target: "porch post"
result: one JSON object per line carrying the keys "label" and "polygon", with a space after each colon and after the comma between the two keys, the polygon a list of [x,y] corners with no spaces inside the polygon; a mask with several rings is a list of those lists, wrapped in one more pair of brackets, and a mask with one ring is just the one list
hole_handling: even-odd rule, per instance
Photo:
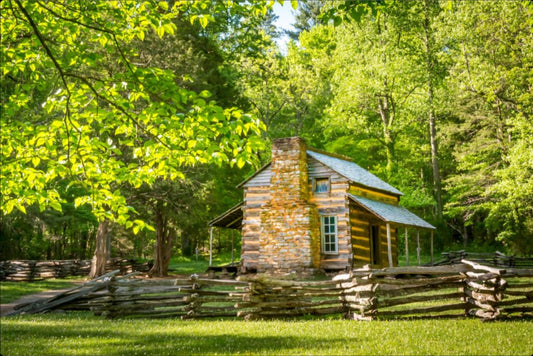
{"label": "porch post", "polygon": [[209,266],[212,266],[212,253],[213,235],[213,227],[214,226],[210,227],[210,233],[209,250]]}
{"label": "porch post", "polygon": [[430,233],[431,234],[430,237],[430,260],[432,266],[433,264],[433,239],[434,233],[432,229]]}
{"label": "porch post", "polygon": [[388,255],[389,267],[393,267],[392,251],[391,242],[391,238],[390,223],[388,223],[386,224],[387,234],[387,241]]}
{"label": "porch post", "polygon": [[406,266],[409,266],[409,257],[408,240],[408,229],[406,225],[405,227],[405,254]]}
{"label": "porch post", "polygon": [[235,230],[231,229],[231,264],[235,263],[234,262],[234,231]]}
{"label": "porch post", "polygon": [[420,236],[419,229],[417,229],[417,260],[419,267],[421,263],[420,258],[420,251],[421,253],[420,244]]}

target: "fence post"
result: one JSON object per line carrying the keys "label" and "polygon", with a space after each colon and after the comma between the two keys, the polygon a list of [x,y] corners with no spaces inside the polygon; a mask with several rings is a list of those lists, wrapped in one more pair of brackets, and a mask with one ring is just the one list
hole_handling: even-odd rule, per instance
{"label": "fence post", "polygon": [[187,311],[186,315],[182,316],[182,319],[186,319],[193,318],[200,313],[201,302],[199,300],[199,294],[194,292],[196,290],[200,288],[199,284],[197,283],[199,278],[197,274],[192,274],[190,277],[191,282],[192,280],[191,293],[188,298],[189,303],[185,309]]}
{"label": "fence post", "polygon": [[116,308],[115,297],[116,299],[115,293],[118,288],[116,282],[115,275],[106,280],[106,289],[110,294],[109,298],[107,302],[103,304],[102,308],[103,312],[101,314],[107,318],[107,319],[111,319],[117,317],[118,313]]}
{"label": "fence post", "polygon": [[465,291],[464,289],[465,299],[469,305],[467,312],[470,315],[476,316],[485,321],[497,319],[500,315],[500,310],[497,306],[503,297],[503,292],[506,288],[507,282],[503,279],[499,273],[489,272],[483,272],[479,273],[473,272],[466,272]]}
{"label": "fence post", "polygon": [[[343,288],[342,296],[340,298],[346,311],[345,316],[347,319],[351,319],[359,321],[372,321],[377,311],[378,300],[375,289],[375,284],[371,283],[359,283],[370,277],[370,270],[368,276],[362,278],[350,276],[351,280],[350,282],[344,282],[340,281],[336,288]],[[341,280],[347,278],[346,274],[334,277]]]}

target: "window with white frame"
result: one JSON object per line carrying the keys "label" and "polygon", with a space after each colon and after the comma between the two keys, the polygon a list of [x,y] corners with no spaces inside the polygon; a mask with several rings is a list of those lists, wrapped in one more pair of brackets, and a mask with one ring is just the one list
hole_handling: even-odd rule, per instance
{"label": "window with white frame", "polygon": [[338,250],[337,235],[337,220],[336,216],[320,216],[321,228],[321,232],[322,252],[326,254],[336,254]]}

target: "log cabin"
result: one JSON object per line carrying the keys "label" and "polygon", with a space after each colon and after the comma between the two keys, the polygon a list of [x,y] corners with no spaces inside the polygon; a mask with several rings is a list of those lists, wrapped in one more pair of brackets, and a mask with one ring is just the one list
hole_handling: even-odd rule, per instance
{"label": "log cabin", "polygon": [[398,234],[401,227],[405,227],[405,237],[407,243],[407,227],[434,230],[433,226],[399,205],[401,192],[347,158],[310,148],[301,137],[291,137],[273,140],[271,161],[236,187],[243,189],[244,200],[210,222],[208,226],[241,230],[242,238],[240,272],[307,272],[319,269],[328,270],[342,270],[368,265],[374,268],[398,265]]}

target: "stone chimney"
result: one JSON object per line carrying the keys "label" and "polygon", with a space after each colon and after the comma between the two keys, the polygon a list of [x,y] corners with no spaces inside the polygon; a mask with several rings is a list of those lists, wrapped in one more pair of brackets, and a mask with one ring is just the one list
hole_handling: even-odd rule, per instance
{"label": "stone chimney", "polygon": [[270,190],[271,196],[271,201],[273,205],[283,205],[289,202],[304,201],[308,202],[309,194],[307,162],[306,145],[304,140],[298,137],[277,139],[273,141],[272,149],[271,172],[272,170]]}
{"label": "stone chimney", "polygon": [[270,201],[263,206],[261,214],[261,234],[258,272],[299,272],[318,267],[319,261],[319,219],[316,207],[309,203],[309,186],[306,147],[305,141],[298,137],[293,137],[274,140],[272,150],[270,193]]}

